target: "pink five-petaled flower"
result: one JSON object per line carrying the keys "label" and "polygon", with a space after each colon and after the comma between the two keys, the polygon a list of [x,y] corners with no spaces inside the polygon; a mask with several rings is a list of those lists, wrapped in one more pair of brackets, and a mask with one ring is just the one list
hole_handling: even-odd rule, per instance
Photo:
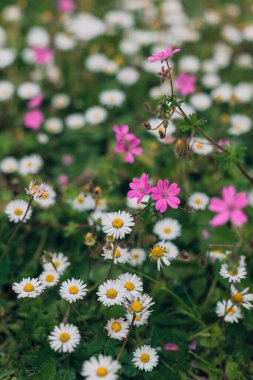
{"label": "pink five-petaled flower", "polygon": [[27,112],[24,116],[24,125],[28,128],[35,129],[35,130],[39,129],[44,120],[43,114],[42,114],[40,110],[34,110]]}
{"label": "pink five-petaled flower", "polygon": [[115,126],[117,125],[113,126],[113,128],[112,128],[115,133],[115,138],[118,140],[124,139],[129,133],[128,134],[129,130],[129,127],[127,125]]}
{"label": "pink five-petaled flower", "polygon": [[144,173],[143,173],[140,178],[141,179],[135,178],[133,178],[131,184],[130,182],[129,187],[133,190],[128,191],[127,195],[129,199],[136,198],[138,198],[136,203],[140,203],[144,196],[145,195],[149,194],[151,191],[152,186],[151,185],[148,181],[149,177],[148,174]]}
{"label": "pink five-petaled flower", "polygon": [[34,61],[35,63],[39,65],[46,65],[50,63],[52,61],[53,57],[53,50],[48,47],[35,47],[34,49],[33,47]]}
{"label": "pink five-petaled flower", "polygon": [[58,10],[62,12],[69,13],[73,12],[74,11],[76,7],[74,1],[72,0],[58,0],[57,5]]}
{"label": "pink five-petaled flower", "polygon": [[209,206],[209,210],[219,213],[209,222],[212,227],[217,227],[225,224],[230,220],[235,226],[239,227],[245,223],[248,219],[246,215],[242,210],[245,207],[249,205],[249,201],[248,196],[246,192],[241,192],[236,194],[235,186],[230,186],[222,188],[222,199],[216,197],[212,198]]}
{"label": "pink five-petaled flower", "polygon": [[172,183],[169,187],[169,180],[165,178],[164,182],[163,180],[158,180],[157,185],[156,187],[153,187],[151,191],[151,195],[152,199],[156,201],[155,208],[162,213],[166,212],[166,211],[169,205],[172,209],[177,209],[180,203],[180,199],[175,196],[180,193],[180,189],[176,183]]}
{"label": "pink five-petaled flower", "polygon": [[120,153],[124,152],[125,154],[125,162],[129,163],[133,163],[134,161],[134,155],[140,155],[142,152],[142,148],[138,145],[140,144],[140,140],[133,134],[128,134],[122,139],[118,140],[116,146],[115,151],[116,153]]}
{"label": "pink five-petaled flower", "polygon": [[38,107],[39,107],[42,102],[44,98],[44,95],[43,94],[39,94],[33,98],[29,101],[27,105],[28,107],[28,108],[32,109]]}
{"label": "pink five-petaled flower", "polygon": [[172,50],[172,47],[168,47],[163,53],[163,51],[159,51],[153,54],[146,59],[150,62],[159,61],[163,61],[169,58],[180,51],[182,50],[180,49],[178,49]]}
{"label": "pink five-petaled flower", "polygon": [[177,78],[175,83],[176,87],[180,92],[182,96],[185,96],[194,92],[195,92],[195,87],[196,77],[192,75],[185,73],[181,73]]}

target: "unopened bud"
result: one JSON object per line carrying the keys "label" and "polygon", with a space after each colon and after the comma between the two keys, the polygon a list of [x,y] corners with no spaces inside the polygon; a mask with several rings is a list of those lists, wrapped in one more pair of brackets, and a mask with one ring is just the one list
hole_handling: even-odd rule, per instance
{"label": "unopened bud", "polygon": [[84,244],[88,246],[93,246],[96,242],[96,241],[92,233],[89,232],[85,234],[84,237]]}

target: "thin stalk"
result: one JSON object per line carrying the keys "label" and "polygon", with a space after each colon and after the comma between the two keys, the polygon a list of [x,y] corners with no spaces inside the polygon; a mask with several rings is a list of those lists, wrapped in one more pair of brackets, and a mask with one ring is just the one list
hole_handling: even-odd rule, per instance
{"label": "thin stalk", "polygon": [[130,325],[129,328],[128,333],[118,353],[116,360],[120,360],[119,359],[122,354],[127,343],[131,332],[134,324],[135,318],[135,314],[133,314],[132,320]]}

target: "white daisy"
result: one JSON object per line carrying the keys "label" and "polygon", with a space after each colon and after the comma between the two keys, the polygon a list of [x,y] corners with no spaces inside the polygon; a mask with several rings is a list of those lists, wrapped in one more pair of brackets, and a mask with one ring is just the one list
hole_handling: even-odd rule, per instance
{"label": "white daisy", "polygon": [[5,157],[1,162],[1,171],[6,174],[11,174],[17,171],[18,169],[18,161],[13,157]]}
{"label": "white daisy", "polygon": [[61,297],[71,303],[76,301],[80,299],[83,299],[87,292],[87,285],[81,280],[72,278],[71,280],[67,280],[62,283],[59,292]]}
{"label": "white daisy", "polygon": [[120,211],[116,212],[106,213],[106,215],[102,220],[103,232],[111,236],[115,239],[122,239],[124,238],[126,234],[130,234],[133,226],[135,225],[133,216],[125,211]]}
{"label": "white daisy", "polygon": [[13,95],[15,89],[14,84],[6,80],[0,80],[0,101],[6,101],[10,99]]}
{"label": "white daisy", "polygon": [[125,99],[125,95],[124,92],[121,91],[116,89],[111,89],[113,90],[106,90],[101,92],[99,96],[99,99],[100,103],[106,106],[110,107],[114,107],[114,106],[118,107],[122,105]]}
{"label": "white daisy", "polygon": [[130,293],[132,296],[136,296],[137,295],[141,292],[143,291],[143,283],[140,277],[135,274],[128,273],[124,273],[119,276],[118,279],[121,283],[125,290],[125,291],[127,298]]}
{"label": "white daisy", "polygon": [[102,304],[108,307],[114,305],[120,305],[124,301],[125,295],[125,290],[122,285],[120,281],[111,280],[107,280],[107,281],[103,283],[99,286],[97,294],[98,296],[98,301],[104,303]]}
{"label": "white daisy", "polygon": [[171,260],[178,256],[179,252],[178,248],[172,243],[170,242],[166,242],[162,241],[155,244],[151,250],[149,256],[152,261],[156,261],[158,270],[162,267],[162,264],[166,264],[164,265],[169,266],[171,262]]}
{"label": "white daisy", "polygon": [[234,305],[240,306],[240,305],[246,308],[247,309],[249,309],[253,307],[252,303],[249,303],[253,301],[253,294],[247,294],[249,287],[246,288],[242,291],[237,290],[232,284],[231,289],[231,301],[233,304]]}
{"label": "white daisy", "polygon": [[30,219],[32,214],[32,211],[31,206],[28,211],[27,213],[28,206],[28,202],[27,202],[23,200],[13,200],[6,205],[4,213],[8,216],[9,221],[12,222],[16,223],[21,222],[25,223]]}
{"label": "white daisy", "polygon": [[89,194],[80,193],[72,202],[72,208],[80,212],[88,210],[91,210],[95,208],[95,201],[93,197]]}
{"label": "white daisy", "polygon": [[234,322],[238,322],[238,320],[242,318],[242,316],[241,311],[239,307],[235,305],[233,305],[231,301],[226,302],[226,300],[222,300],[224,301],[219,301],[216,306],[216,312],[219,317],[224,317],[225,314],[225,316],[224,320],[227,322],[233,323]]}
{"label": "white daisy", "polygon": [[29,156],[26,156],[20,160],[19,165],[19,170],[20,174],[24,175],[31,174],[36,174],[40,170],[43,165],[43,161],[41,157],[40,156],[36,154],[33,154]]}
{"label": "white daisy", "polygon": [[34,198],[34,200],[44,208],[46,208],[54,204],[55,204],[56,193],[50,185],[44,184],[44,190],[40,198]]}
{"label": "white daisy", "polygon": [[40,92],[41,94],[41,89],[39,85],[33,82],[25,82],[21,84],[20,84],[17,90],[18,96],[22,99],[27,100],[32,99],[38,95]]}
{"label": "white daisy", "polygon": [[193,107],[198,111],[204,111],[210,108],[212,104],[212,100],[211,100],[210,96],[205,93],[196,93],[198,94],[193,94],[190,98],[190,102]]}
{"label": "white daisy", "polygon": [[181,234],[181,226],[179,222],[175,219],[170,218],[166,218],[162,220],[157,222],[154,227],[154,233],[159,236],[159,238],[167,240],[172,240],[180,236]]}
{"label": "white daisy", "polygon": [[209,141],[204,138],[196,137],[198,138],[193,138],[192,141],[193,142],[192,149],[193,149],[195,153],[202,155],[206,155],[212,152],[213,151],[213,147]]}
{"label": "white daisy", "polygon": [[43,265],[44,270],[46,271],[54,269],[58,272],[56,273],[62,274],[65,270],[70,264],[68,258],[62,253],[56,253],[56,251],[53,255],[52,260],[51,262],[44,262]]}
{"label": "white daisy", "polygon": [[188,205],[192,207],[196,210],[205,210],[209,202],[209,198],[206,194],[199,192],[197,192],[189,196],[188,201]]}
{"label": "white daisy", "polygon": [[138,294],[134,296],[133,295],[129,295],[127,299],[125,300],[124,305],[128,313],[132,314],[133,315],[141,315],[147,311],[154,303],[152,297],[144,293],[145,294]]}
{"label": "white daisy", "polygon": [[130,264],[135,267],[138,266],[142,265],[143,263],[146,259],[146,253],[144,249],[140,248],[133,248],[130,252],[131,257],[130,258]]}
{"label": "white daisy", "polygon": [[29,278],[25,278],[19,283],[15,282],[12,286],[13,291],[18,294],[17,298],[24,298],[28,297],[29,298],[35,298],[39,295],[44,291],[45,287],[40,280],[36,278],[32,278],[28,277]]}
{"label": "white daisy", "polygon": [[252,126],[252,122],[250,117],[246,115],[242,114],[235,114],[231,116],[230,120],[231,126],[228,130],[228,133],[231,135],[238,136],[247,132],[251,130]]}
{"label": "white daisy", "polygon": [[129,324],[124,318],[120,318],[114,319],[116,318],[111,318],[107,323],[105,327],[105,328],[107,331],[108,336],[113,339],[121,340],[125,338],[126,337],[129,330]]}
{"label": "white daisy", "polygon": [[118,82],[124,84],[122,85],[130,86],[134,84],[138,81],[140,75],[139,74],[137,70],[131,67],[125,67],[118,71],[117,76],[117,78]]}
{"label": "white daisy", "polygon": [[227,264],[223,264],[221,267],[219,274],[224,278],[228,278],[229,279],[229,283],[233,283],[240,282],[240,280],[246,277],[246,267],[245,269],[244,265],[239,265],[237,269],[233,270],[229,270],[229,268]]}
{"label": "white daisy", "polygon": [[51,287],[57,284],[59,280],[60,276],[58,272],[55,271],[57,270],[46,270],[48,271],[44,271],[40,274],[39,278],[42,284],[47,287]]}
{"label": "white daisy", "polygon": [[108,114],[106,110],[102,107],[98,106],[93,106],[86,110],[85,115],[85,120],[88,124],[93,125],[95,125],[100,124],[106,120]]}
{"label": "white daisy", "polygon": [[115,250],[113,244],[111,244],[111,247],[106,249],[104,247],[102,256],[106,259],[114,260],[114,263],[125,263],[129,262],[130,258],[130,254],[127,248],[123,248],[118,245],[115,246]]}
{"label": "white daisy", "polygon": [[58,134],[62,132],[63,130],[63,124],[61,119],[56,117],[51,117],[46,120],[44,124],[44,128],[49,132],[53,134]]}
{"label": "white daisy", "polygon": [[211,250],[206,254],[210,257],[212,261],[220,260],[224,260],[226,257],[226,255],[231,251],[223,252],[223,251],[219,249],[214,249],[216,250]]}
{"label": "white daisy", "polygon": [[51,102],[53,107],[53,108],[58,109],[65,109],[70,103],[70,98],[68,94],[63,93],[59,93],[55,95],[54,95]]}
{"label": "white daisy", "polygon": [[[151,311],[148,310],[140,314],[136,315],[135,314],[134,322],[134,326],[139,327],[144,325],[148,323],[149,316],[151,315]],[[126,317],[130,324],[132,322],[133,314],[127,312]]]}
{"label": "white daisy", "polygon": [[76,347],[79,343],[81,338],[80,333],[77,327],[72,324],[66,323],[68,324],[65,324],[61,323],[59,327],[55,326],[53,331],[50,333],[49,338],[48,336],[50,347],[55,351],[62,352],[66,353],[67,352],[72,353]]}
{"label": "white daisy", "polygon": [[111,356],[107,356],[99,355],[98,358],[94,357],[92,357],[88,360],[83,363],[81,374],[86,380],[117,380],[118,378],[117,372],[118,372],[121,367],[121,366],[116,359],[115,361]]}
{"label": "white daisy", "polygon": [[141,370],[148,372],[152,371],[158,364],[158,356],[156,350],[148,345],[144,345],[139,348],[138,348],[134,351],[133,356],[132,363],[133,361],[134,366]]}
{"label": "white daisy", "polygon": [[97,199],[96,204],[96,209],[102,211],[102,210],[106,210],[107,208],[107,204],[106,199],[102,198],[98,198],[100,199]]}
{"label": "white daisy", "polygon": [[84,126],[85,122],[83,114],[79,113],[74,113],[76,114],[71,114],[66,117],[65,119],[65,123],[68,128],[72,130],[76,130],[80,129]]}
{"label": "white daisy", "polygon": [[149,202],[148,201],[150,197],[149,195],[145,195],[140,203],[137,202],[138,199],[136,198],[130,198],[132,199],[128,198],[126,200],[126,204],[128,208],[136,209],[139,210],[137,209],[142,209],[146,207],[147,206],[141,202]]}
{"label": "white daisy", "polygon": [[103,211],[96,209],[95,211],[90,213],[88,220],[89,225],[92,226],[95,224],[96,224],[98,229],[101,227],[102,218],[106,215],[105,214]]}

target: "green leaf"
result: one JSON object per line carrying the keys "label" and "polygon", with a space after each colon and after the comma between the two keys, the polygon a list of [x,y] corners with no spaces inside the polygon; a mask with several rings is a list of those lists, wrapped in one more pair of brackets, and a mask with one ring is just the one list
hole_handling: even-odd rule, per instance
{"label": "green leaf", "polygon": [[56,367],[55,362],[50,361],[46,361],[41,367],[38,372],[34,375],[33,380],[56,380]]}

